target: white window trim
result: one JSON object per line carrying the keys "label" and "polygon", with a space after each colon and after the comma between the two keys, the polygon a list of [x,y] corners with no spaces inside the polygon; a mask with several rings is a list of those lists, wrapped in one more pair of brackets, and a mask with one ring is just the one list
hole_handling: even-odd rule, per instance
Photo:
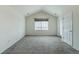
{"label": "white window trim", "polygon": [[[35,21],[35,29],[36,31],[45,31],[48,30],[48,21]],[[47,23],[47,25],[45,25],[45,22]],[[39,22],[40,24],[38,24],[38,22]],[[36,28],[39,27],[39,28]],[[41,25],[39,26],[39,25]],[[37,24],[36,23],[37,23]],[[37,26],[37,27],[36,27]]]}

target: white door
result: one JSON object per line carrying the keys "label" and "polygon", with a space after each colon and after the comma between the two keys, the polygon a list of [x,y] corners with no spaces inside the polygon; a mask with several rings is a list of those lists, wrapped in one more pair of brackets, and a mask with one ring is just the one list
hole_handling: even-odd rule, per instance
{"label": "white door", "polygon": [[68,14],[64,16],[62,21],[63,27],[63,40],[67,43],[72,46],[72,13],[68,13]]}

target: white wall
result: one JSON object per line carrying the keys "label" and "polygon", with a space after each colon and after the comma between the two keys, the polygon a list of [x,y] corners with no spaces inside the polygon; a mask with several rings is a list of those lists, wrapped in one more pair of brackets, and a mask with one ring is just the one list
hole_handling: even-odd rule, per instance
{"label": "white wall", "polygon": [[78,51],[79,49],[79,7],[78,7],[74,9],[73,12],[73,47],[77,49]]}
{"label": "white wall", "polygon": [[73,12],[73,43],[72,41],[73,45],[73,49],[74,48],[78,50],[79,50],[79,7],[78,6],[74,7],[74,5],[72,8],[68,8],[64,9],[65,11],[64,15],[70,12]]}
{"label": "white wall", "polygon": [[0,53],[1,53],[12,45],[19,40],[24,36],[24,17],[23,16],[18,13],[20,12],[18,12],[11,7],[7,6],[0,6]]}
{"label": "white wall", "polygon": [[[26,30],[26,35],[57,35],[57,17],[49,15],[49,14],[42,11],[41,11],[39,12],[38,12],[28,17],[26,17],[26,29],[25,32]],[[43,32],[39,31],[35,31],[34,24],[34,18],[49,18],[49,22],[48,27],[49,27],[47,31],[41,31]]]}
{"label": "white wall", "polygon": [[57,20],[57,34],[58,36],[62,36],[62,20],[61,22],[62,18],[63,17],[58,17]]}

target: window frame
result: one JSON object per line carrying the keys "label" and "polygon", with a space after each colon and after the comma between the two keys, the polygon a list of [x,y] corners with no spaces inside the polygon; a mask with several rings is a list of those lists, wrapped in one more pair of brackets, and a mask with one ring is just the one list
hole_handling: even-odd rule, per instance
{"label": "window frame", "polygon": [[[47,31],[48,30],[48,24],[49,23],[47,18],[46,19],[43,19],[41,18],[41,19],[35,19],[35,22],[34,23],[35,23],[35,31]],[[37,25],[36,24],[37,23]],[[39,24],[38,24],[39,23]],[[46,23],[47,23],[47,24]],[[45,24],[46,24],[46,25]],[[40,26],[39,25],[40,25]],[[37,26],[37,27],[36,27]],[[46,29],[45,29],[46,28]]]}

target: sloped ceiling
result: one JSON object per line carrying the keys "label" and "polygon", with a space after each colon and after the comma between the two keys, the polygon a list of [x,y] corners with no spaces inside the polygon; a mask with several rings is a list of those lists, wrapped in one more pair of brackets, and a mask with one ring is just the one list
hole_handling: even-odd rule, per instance
{"label": "sloped ceiling", "polygon": [[22,14],[22,15],[27,16],[42,10],[49,13],[50,14],[56,16],[61,16],[64,11],[65,10],[70,8],[70,9],[74,6],[70,6],[58,5],[17,5],[13,6],[10,7],[12,7]]}

